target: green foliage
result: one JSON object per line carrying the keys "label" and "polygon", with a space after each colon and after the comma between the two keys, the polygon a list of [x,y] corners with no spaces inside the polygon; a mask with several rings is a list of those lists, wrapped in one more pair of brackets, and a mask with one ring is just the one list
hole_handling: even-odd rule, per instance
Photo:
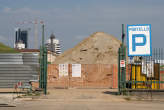
{"label": "green foliage", "polygon": [[18,51],[5,45],[1,43],[0,44],[0,53],[20,53]]}

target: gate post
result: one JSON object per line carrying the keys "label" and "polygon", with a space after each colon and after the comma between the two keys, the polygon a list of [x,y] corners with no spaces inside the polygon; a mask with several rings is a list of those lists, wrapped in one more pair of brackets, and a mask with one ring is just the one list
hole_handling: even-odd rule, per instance
{"label": "gate post", "polygon": [[42,76],[43,78],[42,71],[42,46],[40,46],[40,62],[39,60],[40,66],[40,73],[39,84],[39,88],[42,88],[42,81],[43,83]]}
{"label": "gate post", "polygon": [[47,94],[47,50],[44,46],[43,60],[44,64],[43,62],[43,68],[44,76],[43,80],[44,78],[44,85],[43,83],[44,89],[44,94]]}
{"label": "gate post", "polygon": [[[126,46],[124,44],[124,39],[125,35],[124,30],[124,24],[122,24],[122,44],[120,46],[118,53],[119,53],[118,58],[118,94],[124,93],[126,88]],[[124,60],[125,64],[125,65],[123,68],[120,64],[121,59],[122,60]]]}
{"label": "gate post", "polygon": [[42,26],[42,45],[40,49],[40,74],[39,87],[43,89],[44,91],[45,96],[47,93],[47,50],[45,46],[44,45],[44,23]]}
{"label": "gate post", "polygon": [[118,94],[120,94],[120,49],[119,47],[118,54]]}

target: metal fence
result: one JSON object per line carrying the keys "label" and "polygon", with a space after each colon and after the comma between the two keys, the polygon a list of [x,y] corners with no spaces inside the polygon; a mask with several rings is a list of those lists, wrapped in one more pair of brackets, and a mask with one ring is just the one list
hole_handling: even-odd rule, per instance
{"label": "metal fence", "polygon": [[39,76],[39,55],[37,54],[29,53],[25,53],[21,54],[19,53],[17,54],[0,54],[0,88],[13,88],[16,83],[20,82],[24,83],[28,83],[31,80],[36,80],[36,75]]}
{"label": "metal fence", "polygon": [[[126,79],[126,89],[131,91],[134,90],[145,90],[156,91],[160,90],[160,91],[164,89],[164,62],[163,57],[164,59],[163,49],[153,49],[153,51],[152,56],[145,56],[141,57],[137,56],[132,58],[129,58],[127,69],[128,70],[126,76],[127,74]],[[125,82],[121,82],[124,83],[125,83]]]}

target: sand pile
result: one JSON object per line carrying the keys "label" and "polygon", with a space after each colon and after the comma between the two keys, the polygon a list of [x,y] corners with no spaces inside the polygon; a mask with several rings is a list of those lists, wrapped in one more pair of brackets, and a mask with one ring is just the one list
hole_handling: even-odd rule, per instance
{"label": "sand pile", "polygon": [[109,35],[103,32],[97,32],[93,34],[92,35],[85,39],[73,48],[66,51],[64,53],[57,57],[54,63],[56,64],[67,63],[71,64],[75,63],[86,64],[117,64],[118,54],[118,49],[120,45],[121,42],[113,36],[111,35]]}

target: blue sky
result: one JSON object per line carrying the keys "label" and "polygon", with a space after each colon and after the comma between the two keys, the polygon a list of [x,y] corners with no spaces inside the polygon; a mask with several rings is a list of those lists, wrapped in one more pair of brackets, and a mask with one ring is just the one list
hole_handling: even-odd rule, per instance
{"label": "blue sky", "polygon": [[[93,33],[98,31],[102,31],[115,36],[119,39],[121,38],[121,24],[152,24],[152,37],[153,47],[163,47],[164,35],[163,36],[164,24],[164,0],[0,0],[0,41],[10,46],[13,46],[14,40],[14,28],[18,26],[25,28],[31,28],[31,31],[29,33],[29,38],[30,48],[33,48],[34,41],[33,38],[34,38],[33,25],[29,24],[21,26],[16,24],[18,22],[24,21],[24,20],[28,21],[32,21],[36,19],[45,21],[46,26],[46,30],[45,32],[47,39],[53,31],[54,35],[61,41],[62,49],[65,50],[74,46],[83,39],[87,37]],[[41,34],[41,27],[42,26],[38,25],[38,30]],[[41,37],[39,33],[39,42]]]}

